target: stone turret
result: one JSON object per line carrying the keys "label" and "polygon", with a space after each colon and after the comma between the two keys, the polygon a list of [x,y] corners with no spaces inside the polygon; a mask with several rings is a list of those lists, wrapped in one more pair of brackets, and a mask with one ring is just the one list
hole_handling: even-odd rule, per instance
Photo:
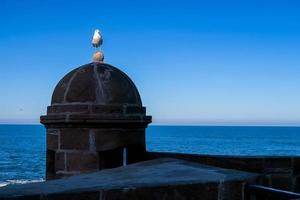
{"label": "stone turret", "polygon": [[142,105],[141,99],[138,91],[131,79],[123,72],[113,66],[100,62],[95,62],[81,66],[68,73],[57,85],[53,93],[51,105],[47,108],[47,115],[41,117],[41,123],[44,124],[47,130],[47,142],[46,179],[50,179],[109,168],[116,167],[144,160],[145,150],[145,129],[151,121],[151,116],[146,116],[146,109]]}

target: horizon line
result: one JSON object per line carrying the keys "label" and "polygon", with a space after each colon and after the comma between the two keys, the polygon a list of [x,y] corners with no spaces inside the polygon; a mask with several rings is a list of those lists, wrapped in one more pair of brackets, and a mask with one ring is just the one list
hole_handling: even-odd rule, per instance
{"label": "horizon line", "polygon": [[[189,123],[152,123],[147,126],[207,126],[224,127],[228,126],[228,127],[232,126],[237,127],[300,127],[300,123],[296,123],[292,124],[284,123],[280,124],[279,122],[278,124],[268,123],[264,124],[260,123]],[[38,125],[43,126],[43,124],[39,123],[1,123],[0,121],[0,125]]]}

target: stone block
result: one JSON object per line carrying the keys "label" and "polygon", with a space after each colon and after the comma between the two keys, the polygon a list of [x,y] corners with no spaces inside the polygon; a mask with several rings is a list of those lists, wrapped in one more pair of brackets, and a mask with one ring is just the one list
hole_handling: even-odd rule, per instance
{"label": "stone block", "polygon": [[294,179],[294,192],[296,192],[300,193],[300,176],[298,176],[294,177],[295,181]]}
{"label": "stone block", "polygon": [[144,115],[146,113],[146,109],[145,107],[133,106],[127,106],[126,109],[126,114],[140,114]]}
{"label": "stone block", "polygon": [[68,85],[68,83],[71,79],[73,75],[75,72],[75,70],[73,70],[73,71],[67,74],[57,85],[52,96],[52,104],[59,103],[64,101],[64,95]]}
{"label": "stone block", "polygon": [[94,129],[92,130],[94,134],[95,142],[95,147],[97,151],[104,151],[114,149],[122,146],[131,145],[138,144],[136,145],[141,145],[145,146],[145,131],[142,129],[108,129],[110,128],[104,129]]}
{"label": "stone block", "polygon": [[47,149],[46,154],[46,178],[47,180],[52,179],[55,177],[55,166],[54,168],[55,162],[55,151]]}
{"label": "stone block", "polygon": [[58,142],[59,136],[57,135],[47,133],[47,140],[46,138],[47,144],[47,149],[53,150],[57,150],[58,148]]}
{"label": "stone block", "polygon": [[92,66],[88,67],[79,69],[76,73],[76,75],[73,79],[68,89],[65,94],[65,98],[66,102],[85,102],[96,101],[96,89],[97,83],[95,78],[93,77],[95,76],[93,72],[94,68]]}
{"label": "stone block", "polygon": [[288,175],[272,175],[270,176],[271,182],[271,187],[278,189],[287,190],[291,191],[292,189],[292,177]]}
{"label": "stone block", "polygon": [[146,147],[142,145],[128,145],[130,146],[126,147],[127,153],[127,164],[131,164],[133,163],[140,162],[146,159]]}
{"label": "stone block", "polygon": [[244,188],[243,187],[245,183],[244,183],[240,181],[231,181],[224,183],[220,183],[220,184],[218,188],[218,199],[226,200],[239,199],[243,199],[243,192]]}
{"label": "stone block", "polygon": [[81,172],[94,171],[99,169],[99,163],[98,154],[94,153],[86,152],[75,152],[73,153],[67,153],[66,158],[66,170],[69,171],[79,171]]}
{"label": "stone block", "polygon": [[208,158],[209,162],[214,165],[217,166],[231,169],[232,168],[239,170],[243,170],[245,171],[258,173],[262,171],[263,167],[263,159],[259,158],[249,157],[244,157],[224,156],[214,156],[216,157],[212,157]]}
{"label": "stone block", "polygon": [[46,130],[47,134],[49,134],[58,135],[60,131],[59,129],[49,128]]}
{"label": "stone block", "polygon": [[124,110],[124,109],[122,105],[95,105],[97,106],[92,106],[92,113],[98,113],[103,115],[110,114],[122,114],[123,116]]}
{"label": "stone block", "polygon": [[116,149],[105,151],[101,151],[98,153],[99,159],[99,169],[103,169],[119,167],[123,165],[123,147],[122,149],[121,147]]}
{"label": "stone block", "polygon": [[55,153],[55,172],[57,171],[61,171],[65,170],[65,153],[63,152],[57,152],[59,153]]}
{"label": "stone block", "polygon": [[300,157],[296,157],[294,158],[293,167],[293,174],[296,175],[300,175]]}
{"label": "stone block", "polygon": [[64,149],[81,150],[85,150],[89,149],[89,130],[85,128],[63,128],[65,129],[61,129],[60,138],[60,149]]}
{"label": "stone block", "polygon": [[134,188],[129,188],[126,190],[116,190],[100,191],[100,197],[105,197],[105,199],[114,200],[162,200],[160,199],[167,200],[199,200],[203,199],[208,200],[214,200],[218,199],[218,188],[217,184],[213,183],[207,183],[203,184],[196,184],[169,186],[146,187]]}
{"label": "stone block", "polygon": [[261,175],[259,178],[259,183],[264,186],[269,187],[271,186],[271,182],[270,175]]}
{"label": "stone block", "polygon": [[48,114],[54,114],[71,113],[69,112],[76,113],[88,113],[88,105],[51,105],[53,106],[48,106],[47,111]]}
{"label": "stone block", "polygon": [[265,157],[264,164],[264,168],[267,169],[291,169],[292,167],[292,162],[291,158],[283,157],[267,157],[266,159]]}
{"label": "stone block", "polygon": [[269,158],[265,158],[264,165],[264,173],[273,174],[271,173],[280,174],[290,174],[292,171],[292,160],[291,158],[281,157],[267,157]]}

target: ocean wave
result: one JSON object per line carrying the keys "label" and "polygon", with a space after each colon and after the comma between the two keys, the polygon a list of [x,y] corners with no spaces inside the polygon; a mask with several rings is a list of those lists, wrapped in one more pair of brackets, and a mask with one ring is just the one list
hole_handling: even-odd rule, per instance
{"label": "ocean wave", "polygon": [[16,180],[7,180],[3,182],[0,182],[0,187],[3,187],[8,185],[17,184],[24,184],[29,183],[42,182],[45,180],[43,179],[37,179],[31,180],[23,179],[20,179]]}

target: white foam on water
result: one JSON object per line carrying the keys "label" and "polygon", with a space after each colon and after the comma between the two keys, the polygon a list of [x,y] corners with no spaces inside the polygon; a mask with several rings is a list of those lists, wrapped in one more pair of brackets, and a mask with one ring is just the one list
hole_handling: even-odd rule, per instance
{"label": "white foam on water", "polygon": [[25,184],[29,183],[42,182],[45,180],[43,179],[28,180],[24,179],[21,179],[17,180],[7,180],[4,182],[0,182],[0,187],[2,187],[13,184]]}
{"label": "white foam on water", "polygon": [[2,182],[0,182],[0,187],[4,187],[4,186],[8,185],[8,183]]}

